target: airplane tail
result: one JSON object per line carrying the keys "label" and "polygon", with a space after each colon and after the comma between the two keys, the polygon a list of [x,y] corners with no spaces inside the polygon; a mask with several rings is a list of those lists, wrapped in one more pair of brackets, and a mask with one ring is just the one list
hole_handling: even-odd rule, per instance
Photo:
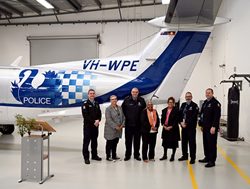
{"label": "airplane tail", "polygon": [[142,85],[138,86],[142,94],[149,94],[145,97],[149,99],[157,98],[157,102],[164,101],[170,96],[172,96],[179,100],[181,94],[193,71],[206,44],[211,32],[215,25],[223,24],[230,22],[230,19],[217,17],[217,16],[222,0],[206,0],[198,2],[197,0],[171,0],[167,11],[166,16],[161,17],[150,20],[148,23],[156,27],[161,28],[160,32],[155,37],[144,50],[141,55],[142,71],[147,66],[148,68],[136,79],[151,78],[151,90],[149,90],[149,84]]}
{"label": "airplane tail", "polygon": [[[156,77],[162,80],[154,92],[148,96],[152,99],[157,98],[158,103],[161,102],[165,102],[168,97],[172,96],[179,99],[194,69],[205,46],[210,35],[211,31],[207,30],[208,31],[177,31],[172,37],[173,38],[169,44],[160,56],[156,60],[153,64],[162,64],[158,69],[160,71],[151,71],[152,74],[151,77]],[[161,35],[172,35],[168,32],[162,32]]]}
{"label": "airplane tail", "polygon": [[[159,99],[156,101],[165,101],[167,97],[172,96],[179,99],[181,94],[193,71],[206,44],[211,32],[211,28],[207,28],[209,29],[197,30],[177,31],[162,29],[152,41],[145,49],[142,54],[143,59],[151,64],[145,72],[138,77],[142,79],[145,78],[151,78],[152,93],[147,97],[155,97]],[[149,87],[145,85],[146,86],[138,86],[142,94],[148,94]]]}
{"label": "airplane tail", "polygon": [[219,22],[215,20],[222,0],[206,0],[199,2],[196,0],[171,0],[166,16],[151,20],[149,23],[161,29],[146,47],[139,56],[139,61],[136,72],[133,73],[134,79],[129,81],[112,91],[98,97],[101,102],[105,102],[111,94],[115,94],[119,99],[123,99],[133,87],[137,87],[142,95],[147,99],[158,98],[157,102],[164,101],[170,96],[172,96],[179,100],[181,94],[193,71],[205,46],[215,24],[226,23],[228,20],[219,19]]}

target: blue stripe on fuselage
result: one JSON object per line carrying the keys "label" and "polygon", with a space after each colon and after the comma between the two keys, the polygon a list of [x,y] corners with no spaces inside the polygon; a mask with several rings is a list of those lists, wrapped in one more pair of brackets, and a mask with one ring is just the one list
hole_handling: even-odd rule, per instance
{"label": "blue stripe on fuselage", "polygon": [[195,32],[179,31],[176,35],[167,48],[163,52],[155,62],[140,75],[135,79],[114,90],[111,91],[101,96],[97,97],[97,100],[101,103],[108,102],[111,95],[116,95],[119,99],[123,99],[129,94],[131,89],[135,87],[139,89],[141,95],[145,95],[150,93],[154,91],[161,83],[168,73],[174,64],[179,60],[184,57],[192,54],[201,53],[205,46],[211,32]]}

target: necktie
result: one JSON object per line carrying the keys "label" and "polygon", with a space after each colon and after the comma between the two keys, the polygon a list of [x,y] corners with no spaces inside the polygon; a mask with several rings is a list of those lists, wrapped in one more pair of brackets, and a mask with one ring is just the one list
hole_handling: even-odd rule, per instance
{"label": "necktie", "polygon": [[186,104],[186,105],[183,112],[183,119],[186,120],[186,116],[187,108],[188,104]]}

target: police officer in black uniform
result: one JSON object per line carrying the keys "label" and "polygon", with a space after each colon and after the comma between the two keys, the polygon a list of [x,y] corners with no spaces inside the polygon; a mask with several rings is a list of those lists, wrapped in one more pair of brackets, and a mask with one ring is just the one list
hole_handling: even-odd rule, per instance
{"label": "police officer in black uniform", "polygon": [[190,164],[194,164],[195,163],[196,155],[196,131],[197,121],[199,110],[197,104],[192,101],[192,93],[188,91],[185,95],[186,102],[182,103],[180,110],[180,122],[182,129],[181,134],[182,132],[182,157],[177,160],[181,161],[188,160],[188,145],[189,143],[190,159],[191,157]]}
{"label": "police officer in black uniform", "polygon": [[84,119],[83,136],[84,134],[83,143],[83,147],[82,152],[85,162],[85,164],[90,164],[89,157],[89,152],[88,147],[91,140],[91,148],[92,160],[101,161],[101,158],[98,156],[97,151],[97,145],[98,145],[97,141],[99,129],[99,123],[101,120],[101,112],[100,107],[97,101],[93,100],[95,99],[95,91],[91,88],[88,92],[88,100],[84,101],[82,107],[81,106],[82,111],[82,115]]}
{"label": "police officer in black uniform", "polygon": [[132,151],[132,141],[134,144],[134,158],[139,161],[141,161],[139,150],[140,150],[140,144],[141,134],[140,130],[141,128],[140,121],[140,117],[142,110],[146,108],[146,104],[144,99],[143,98],[139,96],[139,91],[136,87],[131,90],[131,96],[126,97],[122,105],[123,112],[125,116],[125,141],[126,149],[125,156],[124,160],[127,161],[130,159]]}
{"label": "police officer in black uniform", "polygon": [[219,127],[221,112],[221,104],[214,98],[213,93],[213,89],[209,88],[206,91],[206,98],[207,98],[202,105],[200,116],[199,124],[202,128],[203,133],[203,137],[204,155],[205,155],[204,159],[200,160],[199,161],[199,162],[204,163],[208,163],[204,166],[208,168],[213,166],[214,168],[217,155],[217,139]]}

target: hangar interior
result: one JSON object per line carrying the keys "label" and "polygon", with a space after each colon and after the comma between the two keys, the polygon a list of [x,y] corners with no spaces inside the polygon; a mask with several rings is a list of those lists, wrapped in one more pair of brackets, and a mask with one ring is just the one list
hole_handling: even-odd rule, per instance
{"label": "hangar interior", "polygon": [[[11,135],[0,135],[0,185],[3,189],[11,187],[16,188],[56,188],[80,187],[93,188],[132,188],[136,187],[145,188],[160,188],[164,187],[187,188],[250,188],[250,118],[248,112],[250,105],[249,97],[250,91],[250,84],[248,80],[242,77],[238,79],[242,80],[242,88],[240,96],[239,137],[244,138],[244,142],[240,141],[230,142],[218,136],[218,155],[217,166],[209,170],[197,162],[192,166],[186,163],[178,162],[177,158],[181,156],[181,145],[177,151],[176,160],[172,163],[168,161],[158,161],[162,154],[160,134],[158,134],[156,149],[156,161],[146,164],[132,159],[127,162],[122,161],[106,162],[105,157],[105,140],[103,136],[104,116],[101,123],[98,140],[99,144],[98,149],[99,155],[103,158],[102,162],[91,161],[91,165],[85,165],[81,154],[82,144],[82,118],[64,118],[58,121],[51,120],[47,121],[58,131],[51,136],[51,170],[56,176],[42,185],[35,182],[17,182],[20,177],[21,167],[21,138],[16,131]],[[48,1],[55,7],[52,11],[45,8],[34,0],[14,0],[6,1],[0,0],[0,66],[8,66],[19,56],[23,56],[20,66],[37,65],[38,60],[42,64],[74,60],[79,60],[87,58],[102,58],[131,55],[141,52],[159,29],[150,25],[146,22],[153,18],[166,15],[167,5],[162,5],[160,0],[52,0]],[[244,0],[223,0],[219,11],[218,16],[232,19],[229,23],[221,25],[215,27],[187,84],[179,101],[184,101],[185,92],[190,90],[193,94],[193,100],[198,104],[205,99],[205,90],[209,87],[214,89],[215,97],[221,102],[222,112],[222,119],[227,120],[228,90],[232,83],[221,84],[221,80],[227,80],[232,74],[250,74],[250,67],[248,53],[250,40],[247,36],[250,30],[249,13],[250,1]],[[197,128],[197,160],[203,158],[202,132]],[[123,136],[118,145],[118,157],[124,158],[125,144]],[[77,48],[70,47],[70,42],[77,43]],[[157,105],[158,112],[166,105]],[[0,117],[4,118],[4,114],[1,110]],[[48,48],[55,49],[52,53]],[[58,46],[54,46],[56,40]]]}

